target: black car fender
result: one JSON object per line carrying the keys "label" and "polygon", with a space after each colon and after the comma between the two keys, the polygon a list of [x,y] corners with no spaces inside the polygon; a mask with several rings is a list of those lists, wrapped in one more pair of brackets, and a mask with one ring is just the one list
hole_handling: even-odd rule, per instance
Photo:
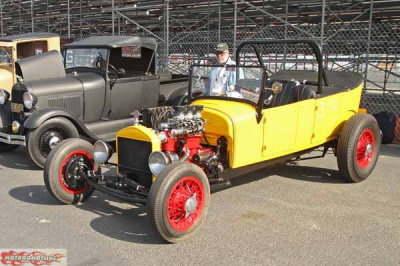
{"label": "black car fender", "polygon": [[12,119],[11,104],[9,100],[8,102],[1,106],[0,107],[0,131],[1,131],[6,127],[10,126],[12,122]]}
{"label": "black car fender", "polygon": [[76,127],[79,133],[91,139],[96,140],[99,138],[93,134],[89,131],[81,120],[74,114],[67,109],[59,108],[47,108],[43,109],[37,111],[33,113],[25,120],[24,125],[24,129],[33,129],[37,128],[46,121],[52,118],[57,117],[62,117],[66,118],[72,122]]}

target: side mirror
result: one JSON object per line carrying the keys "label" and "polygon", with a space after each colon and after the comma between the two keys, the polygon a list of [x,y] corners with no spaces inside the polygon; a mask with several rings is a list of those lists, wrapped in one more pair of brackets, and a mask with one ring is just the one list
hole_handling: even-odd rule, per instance
{"label": "side mirror", "polygon": [[126,72],[124,68],[120,68],[116,71],[118,71],[118,77],[121,78],[125,76],[126,74]]}

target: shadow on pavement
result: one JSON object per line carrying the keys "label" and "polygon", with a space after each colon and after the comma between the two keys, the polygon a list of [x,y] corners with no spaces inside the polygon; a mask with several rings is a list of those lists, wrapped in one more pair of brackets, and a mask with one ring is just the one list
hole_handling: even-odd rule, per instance
{"label": "shadow on pavement", "polygon": [[381,148],[380,155],[382,155],[394,157],[400,157],[400,145],[391,144],[389,145],[382,145]]}
{"label": "shadow on pavement", "polygon": [[122,203],[102,193],[95,193],[99,197],[96,199],[91,199],[83,204],[77,206],[78,208],[101,215],[91,221],[90,226],[99,233],[112,238],[122,241],[145,244],[164,244],[167,243],[160,238],[152,229],[147,218],[147,209],[145,205],[134,205],[125,203],[125,206],[130,206],[127,208],[122,208],[113,204]]}
{"label": "shadow on pavement", "polygon": [[[269,167],[245,174],[231,179],[232,186],[238,186],[260,180],[275,175],[283,177],[302,181],[313,182],[325,183],[340,184],[344,184],[349,183],[339,174],[338,170],[306,166],[300,166],[295,162],[290,162],[292,163],[281,164],[271,167]],[[216,192],[220,191],[225,189],[222,188],[215,191]]]}
{"label": "shadow on pavement", "polygon": [[[97,232],[106,236],[123,241],[145,244],[166,244],[152,229],[147,219],[147,210],[146,206],[138,204],[130,204],[111,197],[100,192],[95,191],[89,199],[83,203],[75,206],[80,209],[100,215],[90,222],[90,226]],[[61,209],[64,205],[51,196],[44,185],[35,185],[30,186],[17,187],[9,191],[9,195],[20,201],[40,205],[52,205]]]}
{"label": "shadow on pavement", "polygon": [[9,195],[14,198],[20,201],[39,205],[63,205],[50,195],[45,186],[43,185],[34,185],[30,186],[27,186],[17,187],[9,191]]}
{"label": "shadow on pavement", "polygon": [[[90,226],[97,232],[106,236],[123,241],[145,244],[163,244],[165,243],[152,229],[147,219],[147,210],[146,206],[138,204],[130,204],[111,197],[100,192],[95,192],[89,199],[82,204],[76,205],[79,209],[100,215],[90,222]],[[261,169],[238,177],[231,180],[233,186],[237,186],[255,181],[275,175],[302,181],[326,183],[347,183],[339,174],[337,170],[305,166],[299,166],[294,162],[289,164]],[[9,195],[18,200],[29,203],[43,205],[64,205],[60,203],[49,194],[44,185],[36,185],[15,188],[9,191]],[[109,170],[104,173],[112,174],[115,170]]]}
{"label": "shadow on pavement", "polygon": [[297,180],[312,182],[326,183],[339,184],[348,184],[347,180],[341,176],[338,170],[329,169],[316,167],[306,166],[300,166],[296,164],[289,164],[285,165],[282,165],[276,168],[275,174],[284,177]]}
{"label": "shadow on pavement", "polygon": [[23,147],[19,147],[14,151],[8,152],[4,152],[0,153],[0,167],[4,167],[14,169],[31,171],[32,170],[43,170],[37,166],[30,158],[25,148]]}

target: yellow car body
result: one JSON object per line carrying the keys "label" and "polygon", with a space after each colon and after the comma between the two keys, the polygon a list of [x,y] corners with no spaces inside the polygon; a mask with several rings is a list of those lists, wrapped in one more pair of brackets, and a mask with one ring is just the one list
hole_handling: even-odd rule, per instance
{"label": "yellow car body", "polygon": [[[316,147],[333,140],[337,139],[346,121],[353,115],[359,112],[359,105],[363,83],[360,83],[356,88],[324,97],[302,101],[273,108],[263,109],[260,124],[256,118],[256,107],[250,104],[220,99],[202,99],[196,100],[191,104],[204,106],[202,115],[206,123],[204,132],[210,144],[216,146],[218,138],[224,137],[228,140],[229,168],[237,168],[242,167]],[[156,133],[150,129],[141,125],[126,127],[117,133],[117,137],[146,141],[152,143],[152,151],[157,151],[161,149],[161,143]]]}

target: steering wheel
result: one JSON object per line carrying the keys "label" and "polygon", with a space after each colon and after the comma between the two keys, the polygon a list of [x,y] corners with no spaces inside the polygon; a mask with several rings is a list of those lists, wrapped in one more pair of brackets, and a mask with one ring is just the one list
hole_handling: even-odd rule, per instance
{"label": "steering wheel", "polygon": [[[107,74],[114,76],[116,77],[114,78],[117,78],[119,74],[118,70],[111,64],[110,63],[108,67],[109,69],[108,71],[110,72]],[[111,70],[113,71],[110,71]]]}
{"label": "steering wheel", "polygon": [[201,91],[195,91],[197,92],[192,92],[192,98],[196,98],[201,96],[205,96],[205,94]]}

